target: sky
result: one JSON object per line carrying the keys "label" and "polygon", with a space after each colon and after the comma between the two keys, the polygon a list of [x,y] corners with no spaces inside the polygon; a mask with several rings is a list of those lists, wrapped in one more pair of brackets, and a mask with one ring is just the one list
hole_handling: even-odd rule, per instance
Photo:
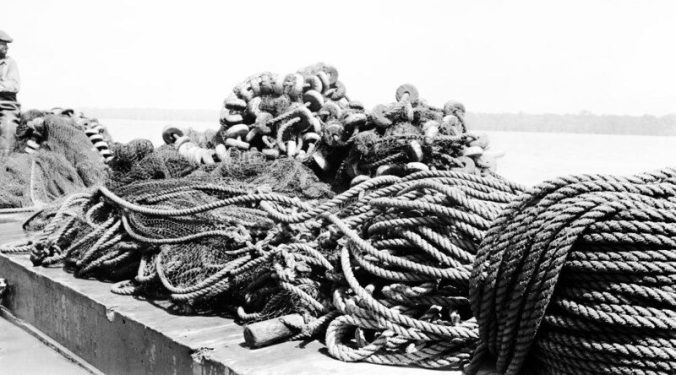
{"label": "sky", "polygon": [[0,6],[0,28],[15,38],[8,53],[18,62],[23,84],[19,99],[25,108],[68,107],[218,109],[233,87],[248,76],[265,71],[287,74],[319,61],[335,65],[350,97],[370,106],[394,101],[394,92],[401,83],[413,83],[428,102],[440,106],[449,99],[463,102],[473,112],[578,113],[582,111],[604,114],[659,116],[676,112],[676,2],[670,1],[434,1],[430,0],[352,1],[213,1],[3,0]]}

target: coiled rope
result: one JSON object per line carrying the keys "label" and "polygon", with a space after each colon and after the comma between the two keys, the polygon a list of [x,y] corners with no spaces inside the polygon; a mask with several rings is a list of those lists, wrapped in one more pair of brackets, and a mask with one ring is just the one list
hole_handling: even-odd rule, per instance
{"label": "coiled rope", "polygon": [[[243,320],[257,320],[302,311],[305,323],[295,325],[296,338],[325,334],[329,353],[340,360],[454,369],[462,368],[476,352],[466,373],[475,374],[481,362],[493,361],[499,374],[518,374],[527,369],[550,374],[672,374],[676,369],[676,239],[676,170],[669,169],[630,177],[579,175],[548,181],[522,194],[523,188],[508,181],[450,171],[426,171],[403,177],[389,176],[375,177],[321,204],[310,204],[281,194],[254,192],[195,181],[188,184],[174,181],[142,183],[119,191],[135,199],[127,200],[105,188],[69,197],[51,216],[42,234],[29,245],[2,249],[11,252],[31,250],[42,265],[64,261],[74,267],[78,276],[136,270],[136,278],[116,284],[116,293],[146,293],[160,285],[176,303],[217,300],[227,294]],[[223,225],[225,216],[199,216],[221,210],[249,229],[262,228],[263,234],[228,249],[196,248],[203,258],[196,263],[166,249],[182,243],[181,253],[205,238],[218,237],[230,242],[241,234],[225,227],[211,229],[203,224],[216,217]],[[210,270],[207,276],[189,284],[179,281],[201,268]],[[171,236],[162,231],[168,220],[189,229]],[[202,200],[190,200],[184,209],[168,203],[205,193]],[[223,264],[207,259],[212,253],[228,255]],[[165,188],[140,195],[154,184]]]}
{"label": "coiled rope", "polygon": [[40,237],[29,246],[36,264],[50,265],[62,262],[80,277],[93,276],[111,279],[133,268],[135,276],[115,284],[112,291],[123,294],[165,294],[178,305],[224,304],[236,309],[242,321],[257,321],[290,313],[302,313],[304,324],[296,325],[294,338],[326,336],[330,353],[342,360],[452,368],[460,368],[468,359],[478,337],[467,299],[471,262],[483,234],[501,206],[512,200],[524,188],[505,180],[453,171],[425,171],[402,177],[388,176],[374,177],[322,203],[305,202],[281,194],[251,191],[198,181],[166,180],[135,183],[114,192],[104,187],[68,200],[54,215]]}
{"label": "coiled rope", "polygon": [[[115,281],[114,293],[166,298],[190,312],[225,306],[246,323],[281,317],[294,339],[324,336],[329,353],[340,360],[463,370],[474,375],[485,361],[493,363],[499,374],[676,374],[676,170],[670,169],[629,177],[586,175],[554,179],[524,192],[524,188],[496,176],[486,137],[467,134],[462,104],[448,101],[442,109],[426,105],[413,85],[400,85],[395,95],[396,102],[366,111],[360,103],[349,99],[334,67],[319,63],[284,77],[266,73],[246,78],[223,103],[220,133],[204,138],[217,146],[211,151],[192,145],[172,127],[162,137],[178,146],[174,153],[209,168],[241,169],[240,174],[264,166],[253,159],[295,158],[307,162],[346,191],[326,201],[304,200],[262,188],[207,179],[205,172],[185,178],[140,182],[136,180],[183,176],[197,168],[165,152],[155,154],[149,141],[132,147],[118,147],[110,166],[117,172],[107,186],[66,197],[58,206],[43,208],[40,200],[53,200],[69,192],[104,182],[107,171],[90,150],[92,144],[108,160],[113,155],[104,139],[104,130],[85,118],[67,120],[75,111],[60,110],[48,120],[53,163],[46,163],[39,174],[33,155],[30,180],[30,198],[45,225],[31,241],[1,246],[1,253],[29,253],[35,265],[62,264],[78,277],[95,277]],[[27,124],[27,152],[35,153],[45,121]],[[262,150],[252,156],[234,157],[237,148]],[[50,176],[54,166],[68,166],[68,174]],[[88,128],[89,142],[78,129]],[[0,213],[25,211],[11,207]],[[280,174],[274,174],[273,183],[280,184]]]}
{"label": "coiled rope", "polygon": [[673,374],[676,370],[676,223],[676,169],[665,169],[629,177],[583,175],[556,179],[540,184],[509,204],[492,224],[479,248],[472,272],[470,297],[479,328],[480,345],[467,372],[473,375],[484,360],[494,363],[498,374],[520,374],[526,369],[549,374]]}
{"label": "coiled rope", "polygon": [[410,365],[432,368],[459,369],[467,362],[478,338],[476,323],[469,310],[468,291],[470,268],[477,247],[489,222],[503,205],[514,198],[524,188],[507,181],[450,171],[428,171],[407,176],[397,183],[375,191],[355,202],[356,211],[345,214],[323,214],[343,236],[335,252],[340,253],[339,264],[345,282],[334,287],[332,303],[340,314],[327,327],[325,339],[330,355],[345,361],[365,361],[379,364]]}
{"label": "coiled rope", "polygon": [[676,302],[674,284],[676,277],[676,171],[669,169],[630,177],[579,175],[548,181],[523,194],[523,187],[492,175],[486,177],[454,171],[424,171],[401,177],[386,175],[370,178],[325,202],[305,201],[282,194],[191,179],[151,181],[131,184],[113,191],[104,187],[68,197],[58,208],[46,210],[47,225],[33,241],[0,248],[4,252],[31,252],[35,264],[49,265],[62,263],[80,277],[97,277],[118,281],[112,289],[119,294],[163,295],[178,305],[199,308],[221,304],[236,311],[242,321],[258,321],[291,313],[302,313],[302,323],[288,321],[297,338],[324,336],[330,354],[342,360],[453,369],[463,368],[475,351],[467,373],[475,373],[482,362],[493,361],[499,374],[517,374],[528,369],[553,374],[670,374],[676,372]]}

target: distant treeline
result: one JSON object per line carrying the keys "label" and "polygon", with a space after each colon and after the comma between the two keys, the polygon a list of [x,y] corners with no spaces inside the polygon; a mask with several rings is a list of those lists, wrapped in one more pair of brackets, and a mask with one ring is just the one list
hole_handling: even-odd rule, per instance
{"label": "distant treeline", "polygon": [[584,112],[579,114],[568,114],[564,115],[552,114],[523,114],[501,113],[497,114],[477,113],[467,113],[467,123],[470,129],[497,131],[559,132],[576,133],[611,134],[660,135],[676,136],[676,114],[658,117],[648,115],[638,116],[599,115]]}
{"label": "distant treeline", "polygon": [[[564,132],[573,133],[620,134],[664,135],[676,136],[676,114],[659,117],[649,115],[639,116],[597,115],[585,111],[578,114],[550,114],[498,113],[494,114],[484,113],[467,113],[467,122],[470,129],[494,131]],[[81,110],[88,116],[103,119],[125,119],[136,120],[175,121],[189,121],[218,123],[219,114],[217,110],[195,110],[122,108],[116,109],[87,108]]]}
{"label": "distant treeline", "polygon": [[218,123],[219,117],[219,110],[194,110],[172,109],[146,108],[82,108],[81,110],[86,116],[101,119],[116,119],[139,120],[164,121],[170,122],[173,121],[180,121],[213,122]]}

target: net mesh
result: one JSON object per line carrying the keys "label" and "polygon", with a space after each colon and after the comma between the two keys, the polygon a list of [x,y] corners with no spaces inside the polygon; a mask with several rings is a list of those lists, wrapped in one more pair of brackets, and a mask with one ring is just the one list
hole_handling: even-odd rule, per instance
{"label": "net mesh", "polygon": [[[465,131],[462,108],[452,105],[437,109],[418,99],[416,89],[407,84],[397,92],[397,101],[367,113],[359,103],[345,98],[345,89],[332,67],[323,64],[307,67],[281,81],[267,73],[249,78],[226,100],[220,129],[216,132],[184,131],[182,136],[166,134],[169,144],[155,149],[147,139],[111,145],[112,160],[106,166],[85,133],[97,125],[53,115],[33,114],[44,119],[40,152],[18,155],[9,164],[19,183],[32,182],[38,195],[49,201],[65,195],[69,197],[41,215],[40,231],[30,246],[33,263],[45,265],[62,264],[77,276],[116,281],[114,292],[170,299],[177,310],[190,313],[211,311],[228,312],[245,321],[258,321],[290,313],[300,313],[308,324],[297,334],[308,338],[322,332],[331,318],[369,308],[355,283],[363,283],[386,307],[433,325],[451,339],[454,334],[443,330],[468,319],[467,308],[446,307],[443,313],[452,317],[445,320],[434,310],[441,298],[466,299],[467,266],[489,218],[521,188],[495,178],[480,164],[486,145]],[[392,354],[404,352],[414,340],[404,335],[389,343]],[[242,147],[242,138],[267,125],[271,133]],[[306,139],[317,142],[301,157],[288,150]],[[371,321],[358,324],[358,332],[381,333],[385,329]],[[35,124],[27,119],[24,138],[35,135]],[[18,173],[28,165],[41,176],[34,178]],[[398,292],[407,290],[421,291],[422,301]],[[421,364],[430,367],[449,366],[449,359]],[[369,318],[382,323],[385,319],[375,309],[368,313]],[[271,121],[270,117],[294,115],[297,121]],[[282,93],[275,94],[273,80],[282,84]],[[311,112],[302,106],[324,101]],[[343,267],[345,251],[355,259]],[[323,92],[308,94],[305,84]],[[82,193],[82,188],[94,184],[102,186]],[[456,356],[461,361],[467,350],[465,346]],[[245,127],[246,133],[232,131],[234,126]],[[446,339],[436,337],[423,339],[437,343]],[[260,98],[252,108],[245,101]],[[300,123],[307,127],[301,130],[292,127]]]}
{"label": "net mesh", "polygon": [[83,128],[70,118],[57,115],[46,115],[39,111],[30,111],[25,113],[17,129],[17,140],[15,149],[26,150],[30,141],[35,142],[35,131],[29,128],[28,123],[35,118],[41,117],[45,119],[40,129],[40,146],[34,153],[14,152],[0,160],[0,180],[4,182],[0,192],[0,208],[23,207],[52,202],[62,197],[105,182],[108,177],[108,172],[101,157],[83,131]]}

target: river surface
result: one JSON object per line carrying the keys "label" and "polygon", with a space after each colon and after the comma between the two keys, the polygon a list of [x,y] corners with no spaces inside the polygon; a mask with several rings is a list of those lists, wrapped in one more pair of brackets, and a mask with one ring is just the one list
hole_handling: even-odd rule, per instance
{"label": "river surface", "polygon": [[85,375],[91,373],[62,356],[19,327],[0,317],[0,374],[14,374],[37,375],[43,374],[58,375]]}
{"label": "river surface", "polygon": [[[676,137],[665,136],[580,134],[559,133],[488,131],[491,151],[505,154],[498,161],[498,173],[509,179],[528,185],[534,185],[544,180],[564,175],[587,173],[604,173],[626,175],[657,169],[676,164]],[[197,130],[216,129],[219,125],[215,122],[175,122],[138,120],[102,119],[101,123],[105,125],[115,140],[125,142],[135,138],[147,138],[157,145],[162,144],[161,133],[164,126],[170,124],[180,127],[191,127]]]}

